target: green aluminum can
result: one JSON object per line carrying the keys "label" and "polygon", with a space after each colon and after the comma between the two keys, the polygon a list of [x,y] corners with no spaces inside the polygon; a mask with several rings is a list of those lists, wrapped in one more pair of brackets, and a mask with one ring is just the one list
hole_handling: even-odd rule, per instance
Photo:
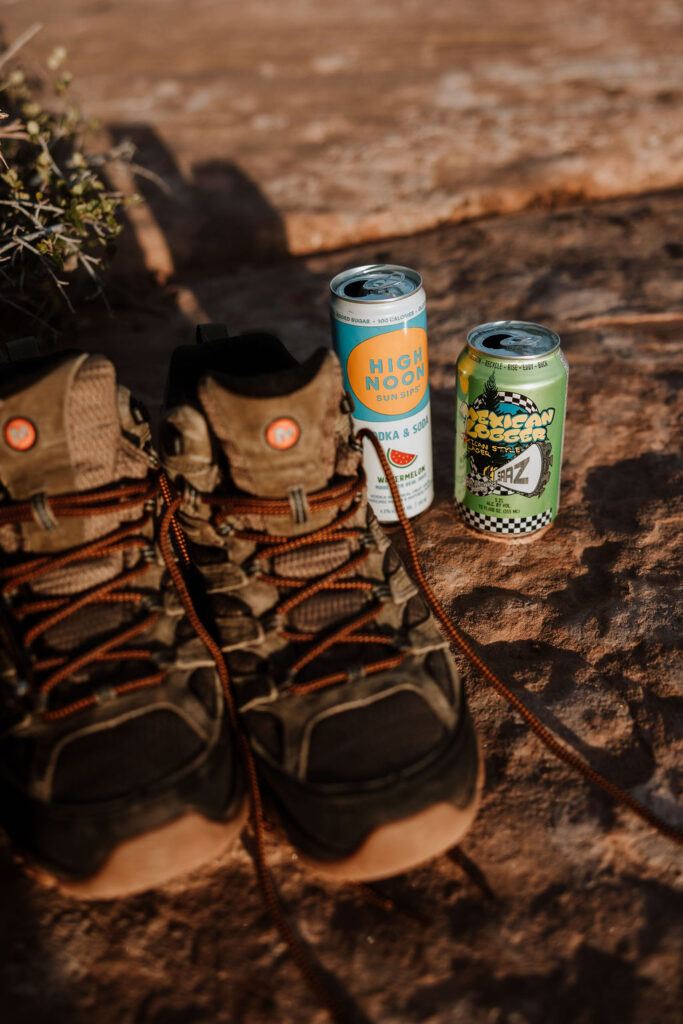
{"label": "green aluminum can", "polygon": [[568,371],[568,364],[560,348],[560,337],[546,326],[522,321],[501,321],[484,324],[471,330],[457,364],[456,438],[455,453],[455,501],[467,525],[492,536],[508,539],[526,536],[544,529],[554,520],[558,509]]}

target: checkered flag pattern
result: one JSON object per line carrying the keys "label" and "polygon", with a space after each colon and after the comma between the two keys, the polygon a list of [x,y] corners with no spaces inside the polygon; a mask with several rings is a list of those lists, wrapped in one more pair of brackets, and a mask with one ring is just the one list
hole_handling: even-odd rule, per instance
{"label": "checkered flag pattern", "polygon": [[489,478],[480,473],[473,467],[471,471],[466,478],[466,488],[472,494],[479,496],[485,496],[492,493],[497,494],[510,493],[508,490],[504,491]]}
{"label": "checkered flag pattern", "polygon": [[475,529],[490,533],[515,536],[535,532],[551,522],[553,509],[549,508],[540,513],[525,517],[496,517],[477,512],[470,509],[458,501],[457,505],[460,513],[467,524]]}
{"label": "checkered flag pattern", "polygon": [[[498,391],[498,397],[502,402],[514,405],[524,410],[529,414],[538,413],[538,408],[532,400],[526,396],[519,393],[506,391]],[[473,403],[473,407],[477,410],[481,409],[486,404],[483,392]]]}

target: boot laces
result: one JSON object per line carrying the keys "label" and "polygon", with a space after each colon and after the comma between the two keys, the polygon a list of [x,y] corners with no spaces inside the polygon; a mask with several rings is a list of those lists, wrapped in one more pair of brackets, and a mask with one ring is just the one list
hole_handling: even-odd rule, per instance
{"label": "boot laces", "polygon": [[[349,525],[361,507],[365,475],[361,466],[358,473],[341,484],[330,486],[307,497],[310,511],[334,507],[340,508],[338,514],[331,523],[295,537],[281,536],[264,531],[238,528],[231,522],[229,532],[232,539],[253,543],[256,547],[250,559],[254,579],[276,587],[282,596],[268,614],[268,621],[282,639],[305,649],[289,667],[285,682],[290,693],[301,695],[350,680],[359,674],[372,675],[397,667],[408,655],[407,650],[397,650],[396,633],[373,629],[362,632],[363,627],[372,627],[391,595],[385,581],[356,575],[372,552],[367,529],[359,525]],[[307,632],[286,625],[287,615],[322,592],[343,592],[356,591],[366,595],[365,604],[358,613],[330,630]],[[340,541],[349,543],[351,552],[346,560],[326,572],[307,578],[268,571],[261,566],[280,556],[315,548],[317,554],[326,547],[337,548]],[[218,533],[226,533],[227,517],[239,515],[291,518],[291,504],[284,500],[208,495],[200,498],[214,510],[214,525]],[[299,682],[303,671],[322,655],[338,645],[386,646],[393,649],[390,655]]]}
{"label": "boot laces", "polygon": [[[362,467],[357,477],[307,496],[311,511],[352,502],[331,524],[299,537],[278,537],[261,531],[233,529],[226,517],[248,515],[291,516],[289,501],[199,494],[199,500],[215,509],[214,523],[221,531],[256,544],[257,561],[347,535],[358,537],[361,552],[333,571],[311,581],[259,573],[261,580],[292,591],[274,609],[273,623],[282,631],[282,615],[312,594],[325,589],[351,585],[375,587],[371,580],[341,580],[361,564],[370,552],[363,540],[365,529],[344,526],[358,508],[365,479]],[[231,678],[221,648],[198,616],[180,570],[173,557],[171,535],[179,542],[185,563],[190,561],[180,528],[172,525],[183,498],[171,498],[168,483],[167,528],[162,530],[161,543],[165,559],[189,617],[213,658],[223,685],[229,716],[236,734],[249,785],[254,846],[253,859],[263,899],[304,978],[336,1024],[346,1024],[348,1017],[314,966],[304,944],[289,923],[267,863],[265,842],[266,821],[256,765],[249,741],[237,713]],[[408,549],[410,566],[425,600],[450,639],[503,698],[519,713],[534,734],[556,757],[673,842],[683,846],[683,833],[595,770],[553,736],[520,699],[482,660],[441,607],[421,568],[414,531],[404,509],[393,472],[374,432],[364,428],[356,436],[359,441],[366,439],[373,446],[385,474]],[[378,614],[382,604],[378,602],[317,644],[291,667],[288,681],[292,692],[304,693],[348,679],[348,671],[297,684],[296,675],[319,654],[337,643],[364,642],[357,630]],[[282,636],[312,643],[315,635],[283,631]],[[385,660],[389,668],[407,655],[403,651]],[[366,672],[383,670],[377,661],[363,667]],[[376,644],[377,635],[369,634]]]}
{"label": "boot laces", "polygon": [[[93,665],[116,662],[153,660],[153,651],[130,644],[154,625],[160,613],[151,606],[149,593],[129,585],[146,573],[155,554],[152,540],[142,532],[152,520],[160,480],[155,477],[131,483],[124,482],[102,489],[41,498],[40,518],[47,517],[56,524],[62,518],[110,515],[139,508],[142,513],[139,517],[92,541],[55,553],[7,559],[0,569],[0,595],[3,599],[3,613],[0,617],[0,629],[18,668],[24,672],[27,686],[36,701],[38,711],[45,720],[60,719],[116,696],[159,684],[165,676],[166,669],[143,674],[114,686],[96,687],[83,697],[57,708],[50,709],[50,696],[58,687]],[[70,657],[63,654],[40,651],[40,642],[48,630],[93,607],[112,604],[127,605],[147,613],[142,618],[120,628],[106,639]],[[141,554],[133,568],[123,569],[103,582],[88,589],[63,595],[45,596],[36,593],[31,586],[60,570],[78,569],[91,561],[136,550]],[[0,508],[0,527],[36,520],[36,505],[34,501],[5,502]]]}

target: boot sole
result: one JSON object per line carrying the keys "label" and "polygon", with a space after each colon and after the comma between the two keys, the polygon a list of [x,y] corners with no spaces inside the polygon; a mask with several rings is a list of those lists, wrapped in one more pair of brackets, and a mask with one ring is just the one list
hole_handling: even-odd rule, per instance
{"label": "boot sole", "polygon": [[380,826],[372,832],[351,856],[335,861],[319,861],[298,850],[299,862],[317,876],[335,881],[363,882],[380,880],[414,869],[439,856],[460,842],[469,829],[479,809],[485,777],[484,762],[479,748],[479,763],[475,794],[468,807],[460,808],[446,801],[441,801],[405,818]]}
{"label": "boot sole", "polygon": [[87,879],[77,880],[64,879],[50,873],[46,869],[24,862],[23,869],[43,886],[59,889],[64,894],[85,900],[101,900],[121,898],[158,887],[177,877],[191,872],[222,854],[236,842],[247,820],[249,803],[245,796],[236,816],[226,823],[212,821],[193,811],[146,833],[120,843],[112,852],[100,871]]}

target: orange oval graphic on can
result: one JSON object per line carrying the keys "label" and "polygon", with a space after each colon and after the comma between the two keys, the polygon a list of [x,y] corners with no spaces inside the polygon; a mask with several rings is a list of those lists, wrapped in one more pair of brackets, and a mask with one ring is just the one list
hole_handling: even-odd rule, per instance
{"label": "orange oval graphic on can", "polygon": [[19,451],[26,451],[33,447],[37,438],[37,432],[33,423],[29,420],[23,417],[14,417],[7,422],[4,428],[4,437],[8,446],[14,450]]}
{"label": "orange oval graphic on can", "polygon": [[354,394],[365,407],[389,416],[405,415],[418,406],[425,396],[428,379],[427,333],[424,328],[413,327],[389,332],[366,339],[354,348],[348,356],[346,369],[350,386]]}
{"label": "orange oval graphic on can", "polygon": [[267,428],[265,436],[267,442],[273,449],[281,451],[291,448],[298,441],[300,434],[300,428],[298,424],[294,419],[287,417],[280,417],[271,422]]}

